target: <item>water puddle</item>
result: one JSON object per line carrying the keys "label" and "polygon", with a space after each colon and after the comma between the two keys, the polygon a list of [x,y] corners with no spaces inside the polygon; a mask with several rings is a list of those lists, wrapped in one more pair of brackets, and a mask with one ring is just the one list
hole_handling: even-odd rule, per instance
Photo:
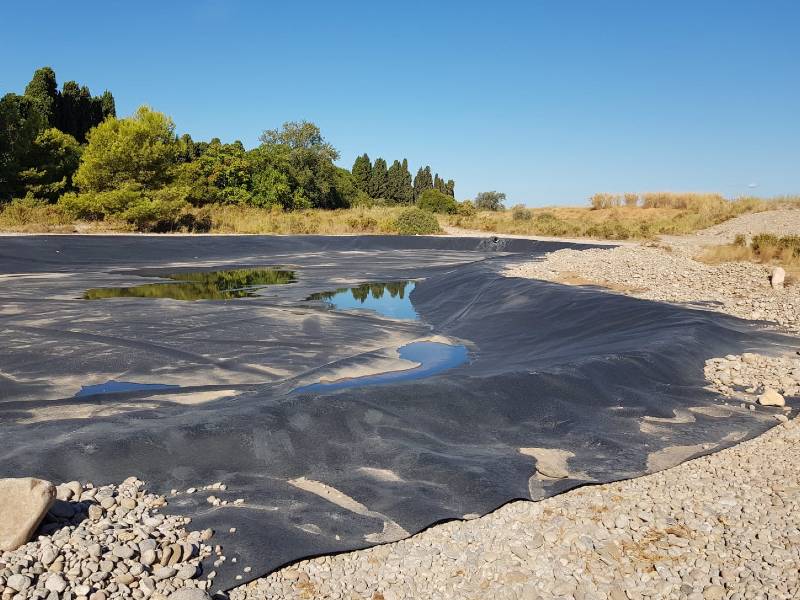
{"label": "water puddle", "polygon": [[76,397],[83,397],[101,394],[118,393],[137,391],[151,391],[171,389],[179,389],[180,385],[154,384],[149,384],[110,380],[104,383],[85,386],[82,386],[80,391],[73,396]]}
{"label": "water puddle", "polygon": [[168,282],[154,283],[125,287],[109,287],[88,289],[83,295],[83,299],[94,300],[112,298],[166,298],[178,300],[224,300],[256,296],[256,290],[266,286],[287,284],[296,281],[294,271],[274,268],[242,268],[240,269],[176,273],[163,275],[164,278],[172,279],[175,283]]}
{"label": "water puddle", "polygon": [[299,393],[325,393],[343,389],[374,385],[403,382],[429,377],[464,364],[468,358],[468,352],[466,347],[462,345],[451,345],[438,342],[413,342],[401,347],[398,351],[400,358],[421,364],[419,367],[401,371],[395,371],[360,377],[340,380],[327,383],[318,383],[300,387],[292,391]]}
{"label": "water puddle", "polygon": [[418,320],[419,316],[413,307],[410,296],[416,285],[416,281],[396,281],[392,282],[366,283],[352,288],[340,288],[334,291],[311,294],[306,300],[321,300],[330,304],[335,310],[368,310],[389,318],[404,320]]}

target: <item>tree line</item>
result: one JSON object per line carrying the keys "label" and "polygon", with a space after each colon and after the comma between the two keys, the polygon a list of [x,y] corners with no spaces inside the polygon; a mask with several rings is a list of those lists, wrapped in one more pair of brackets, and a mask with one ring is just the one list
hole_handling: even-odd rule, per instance
{"label": "tree line", "polygon": [[407,204],[419,201],[425,191],[431,189],[447,195],[451,197],[455,197],[455,182],[451,179],[445,182],[437,173],[433,177],[430,166],[420,167],[412,181],[407,159],[396,160],[387,168],[387,162],[382,158],[377,158],[373,165],[367,153],[364,154],[356,158],[351,171],[357,189],[371,198],[388,200],[393,203]]}
{"label": "tree line", "polygon": [[381,157],[373,163],[366,154],[357,158],[351,171],[336,165],[340,153],[324,139],[317,125],[305,121],[284,123],[281,128],[263,131],[258,146],[248,151],[239,140],[228,144],[216,138],[209,141],[195,141],[187,134],[177,136],[174,122],[166,115],[144,105],[128,118],[117,118],[113,94],[108,91],[94,97],[87,87],[68,80],[59,91],[54,71],[48,67],[37,70],[22,95],[8,93],[0,99],[0,203],[20,198],[57,203],[79,218],[100,219],[113,216],[138,224],[152,220],[175,218],[187,208],[219,203],[291,210],[311,208],[333,209],[374,202],[417,204],[429,190],[453,199],[456,183],[433,174],[429,165],[420,169],[412,180],[406,158],[389,166]]}

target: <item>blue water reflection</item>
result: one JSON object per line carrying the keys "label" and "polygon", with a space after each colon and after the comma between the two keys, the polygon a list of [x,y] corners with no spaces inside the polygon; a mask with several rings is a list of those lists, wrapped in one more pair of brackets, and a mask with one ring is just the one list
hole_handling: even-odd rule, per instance
{"label": "blue water reflection", "polygon": [[300,387],[292,391],[299,393],[325,393],[343,389],[373,385],[396,383],[429,377],[464,364],[468,358],[468,352],[466,347],[462,345],[451,345],[438,342],[413,342],[400,348],[398,352],[401,358],[410,361],[420,363],[419,367],[406,370],[381,373],[357,378],[345,379],[328,383],[318,383]]}
{"label": "blue water reflection", "polygon": [[352,288],[340,288],[334,291],[312,294],[307,300],[322,300],[328,303],[337,310],[369,310],[386,317],[401,320],[419,320],[419,316],[412,304],[410,296],[416,285],[414,281],[394,281],[396,282],[366,283]]}

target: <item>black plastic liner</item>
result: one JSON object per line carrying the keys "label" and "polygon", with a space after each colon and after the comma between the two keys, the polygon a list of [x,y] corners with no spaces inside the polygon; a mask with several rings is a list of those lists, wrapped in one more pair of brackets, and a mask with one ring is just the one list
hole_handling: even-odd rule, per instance
{"label": "black plastic liner", "polygon": [[[89,480],[101,485],[136,475],[160,493],[223,481],[229,489],[170,497],[169,510],[193,516],[192,528],[213,527],[228,559],[220,569],[213,589],[227,589],[303,557],[366,547],[414,533],[437,522],[490,511],[513,499],[546,497],[583,484],[628,478],[648,472],[648,457],[673,446],[697,446],[697,455],[763,432],[774,423],[774,409],[743,410],[707,391],[702,368],[707,358],[746,351],[779,352],[795,348],[797,340],[721,314],[631,298],[600,290],[501,276],[502,266],[571,245],[520,240],[422,237],[22,236],[0,238],[0,476],[38,476],[58,481]],[[297,272],[297,283],[264,288],[258,298],[194,302],[140,298],[87,301],[79,298],[86,288],[142,284],[147,276],[184,270],[232,268],[242,265],[289,266]],[[470,364],[415,382],[355,388],[327,394],[293,394],[290,390],[346,368],[369,366],[403,344],[436,334],[470,349]],[[306,300],[311,294],[357,283],[400,280],[421,277],[411,298],[421,321],[394,321],[369,313],[331,311],[323,302]],[[537,478],[536,460],[525,447],[569,451],[567,479]],[[182,387],[74,397],[82,387],[109,379]],[[210,494],[229,500],[245,498],[245,505],[213,507],[204,500]]]}

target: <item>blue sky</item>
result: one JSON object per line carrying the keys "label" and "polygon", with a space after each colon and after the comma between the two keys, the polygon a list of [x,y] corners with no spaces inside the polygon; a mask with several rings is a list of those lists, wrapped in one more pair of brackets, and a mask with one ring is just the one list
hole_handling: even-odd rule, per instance
{"label": "blue sky", "polygon": [[718,191],[731,196],[753,193],[764,196],[800,192],[800,2],[793,0],[750,1],[649,1],[401,2],[244,2],[213,0],[126,3],[106,2],[4,2],[1,29],[5,49],[0,66],[0,92],[21,92],[36,67],[50,64],[61,82],[73,78],[98,93],[107,88],[114,92],[120,116],[145,103],[172,116],[180,133],[188,132],[196,139],[242,140],[248,147],[255,145],[260,132],[289,120],[311,119],[341,152],[341,165],[349,167],[359,152],[391,159],[407,157],[413,169],[425,163],[455,183],[460,200],[493,188],[507,193],[510,204],[577,204],[596,191]]}

